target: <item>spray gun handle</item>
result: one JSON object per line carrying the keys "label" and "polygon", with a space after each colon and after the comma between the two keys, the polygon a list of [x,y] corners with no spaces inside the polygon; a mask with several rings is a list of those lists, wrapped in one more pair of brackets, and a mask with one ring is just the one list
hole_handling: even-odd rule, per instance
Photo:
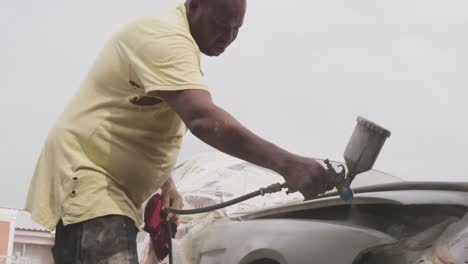
{"label": "spray gun handle", "polygon": [[345,176],[345,169],[343,165],[338,165],[341,169],[340,173],[336,171],[333,167],[328,159],[327,159],[323,162],[325,163],[327,167],[327,171],[330,177],[333,177],[335,181],[335,186],[342,200],[347,201],[351,201],[353,198],[353,192],[351,188],[350,187],[350,182],[347,177],[346,179]]}

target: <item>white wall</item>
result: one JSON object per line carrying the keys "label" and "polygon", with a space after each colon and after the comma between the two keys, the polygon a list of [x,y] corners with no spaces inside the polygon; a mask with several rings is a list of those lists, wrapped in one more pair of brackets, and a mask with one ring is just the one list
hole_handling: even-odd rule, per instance
{"label": "white wall", "polygon": [[51,245],[39,245],[19,243],[14,244],[13,254],[16,256],[20,256],[18,264],[49,264],[54,263],[51,251]]}

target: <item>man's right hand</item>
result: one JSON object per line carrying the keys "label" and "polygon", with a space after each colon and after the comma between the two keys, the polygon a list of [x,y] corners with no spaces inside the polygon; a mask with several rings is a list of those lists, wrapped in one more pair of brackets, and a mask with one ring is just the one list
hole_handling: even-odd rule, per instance
{"label": "man's right hand", "polygon": [[284,167],[279,173],[284,177],[289,188],[289,192],[299,191],[307,199],[313,198],[320,194],[322,194],[334,188],[334,179],[330,176],[322,165],[314,159],[302,157],[294,155],[292,159],[288,160]]}

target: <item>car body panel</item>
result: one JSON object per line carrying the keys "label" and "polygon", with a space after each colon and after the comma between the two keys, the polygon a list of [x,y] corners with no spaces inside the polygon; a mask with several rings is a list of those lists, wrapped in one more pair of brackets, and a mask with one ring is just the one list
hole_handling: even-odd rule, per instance
{"label": "car body panel", "polygon": [[[281,264],[310,263],[351,263],[362,252],[371,247],[396,242],[397,238],[373,228],[366,224],[368,215],[359,216],[359,210],[349,210],[349,208],[363,206],[391,206],[409,209],[421,205],[457,208],[468,211],[468,186],[463,183],[410,183],[406,184],[392,184],[375,188],[373,193],[371,186],[363,191],[358,190],[352,203],[344,202],[335,196],[267,209],[245,215],[234,220],[225,220],[219,221],[207,228],[200,238],[201,248],[199,255],[201,264],[227,263],[248,264],[255,260],[267,258]],[[295,219],[290,216],[302,212],[315,212],[323,209],[347,207],[350,213],[346,218],[334,219],[332,215],[325,219],[301,219],[300,213]],[[430,210],[421,216],[425,217],[431,214]]]}
{"label": "car body panel", "polygon": [[[227,263],[236,263],[247,264],[256,259],[268,258],[282,264],[295,263],[327,263],[344,264],[350,262],[342,261],[355,258],[363,249],[377,245],[394,242],[392,237],[376,230],[351,225],[330,223],[324,221],[268,219],[269,220],[256,220],[240,222],[216,223],[207,231],[201,251],[200,262],[204,264]],[[324,254],[324,252],[333,252],[335,249],[340,254]],[[344,243],[347,247],[339,247]],[[346,237],[349,241],[342,241]],[[311,260],[310,256],[317,256]],[[232,245],[239,245],[237,248]]]}

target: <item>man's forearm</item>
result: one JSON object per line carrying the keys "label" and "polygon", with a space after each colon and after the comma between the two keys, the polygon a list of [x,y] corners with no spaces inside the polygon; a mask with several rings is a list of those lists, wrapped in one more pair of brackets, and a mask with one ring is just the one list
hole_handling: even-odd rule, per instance
{"label": "man's forearm", "polygon": [[232,116],[221,108],[214,106],[213,109],[201,117],[191,122],[189,128],[194,135],[206,143],[225,153],[247,161],[256,165],[270,169],[280,173],[287,162],[287,160],[292,154],[265,140],[254,134],[241,124]]}

